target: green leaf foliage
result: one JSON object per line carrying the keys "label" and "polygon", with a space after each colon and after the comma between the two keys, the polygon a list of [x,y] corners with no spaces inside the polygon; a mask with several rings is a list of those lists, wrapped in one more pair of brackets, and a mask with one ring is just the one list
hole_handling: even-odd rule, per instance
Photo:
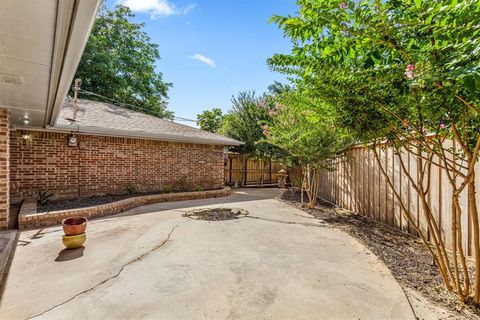
{"label": "green leaf foliage", "polygon": [[[160,58],[158,47],[143,30],[144,25],[130,21],[135,16],[128,7],[118,5],[111,11],[103,7],[96,20],[75,76],[82,80],[82,89],[109,98],[105,101],[114,100],[128,107],[157,116],[171,118],[174,114],[166,109],[168,98],[167,93],[172,84],[164,82],[162,74],[156,70],[155,64]],[[104,100],[103,98],[96,96],[83,94],[88,99]]]}
{"label": "green leaf foliage", "polygon": [[222,124],[223,118],[224,117],[221,109],[217,108],[214,108],[210,110],[206,110],[201,113],[197,115],[197,125],[203,130],[205,130],[211,132],[218,132]]}
{"label": "green leaf foliage", "polygon": [[289,163],[293,163],[301,165],[308,165],[314,168],[330,169],[332,165],[345,151],[351,145],[352,140],[345,130],[341,129],[336,125],[331,106],[321,100],[316,99],[307,95],[299,90],[291,90],[276,97],[277,102],[274,116],[269,123],[264,123],[264,130],[266,134],[268,142],[278,147],[287,152],[285,159]]}
{"label": "green leaf foliage", "polygon": [[[267,142],[265,132],[262,126],[263,123],[271,121],[273,114],[274,102],[271,96],[266,94],[259,96],[254,91],[245,91],[237,94],[237,96],[232,97],[232,109],[225,115],[219,132],[233,138],[243,142],[246,144],[232,148],[232,151],[250,155],[250,156],[260,158],[281,158],[286,154],[283,150]],[[286,88],[277,83],[270,87],[273,90],[282,90]]]}
{"label": "green leaf foliage", "polygon": [[298,0],[299,10],[296,16],[275,16],[270,19],[283,30],[285,36],[291,39],[293,48],[290,54],[276,54],[268,60],[271,69],[287,74],[312,95],[335,108],[338,124],[351,131],[357,140],[367,142],[380,138],[398,142],[406,137],[424,139],[427,133],[438,133],[453,138],[455,127],[466,146],[473,151],[480,131],[480,0],[455,1],[401,1],[395,0],[369,1]]}

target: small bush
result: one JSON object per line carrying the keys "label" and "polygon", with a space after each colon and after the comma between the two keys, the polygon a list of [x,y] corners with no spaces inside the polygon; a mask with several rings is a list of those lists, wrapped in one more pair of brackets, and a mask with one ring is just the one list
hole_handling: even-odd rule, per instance
{"label": "small bush", "polygon": [[42,205],[46,204],[49,200],[49,198],[53,196],[54,194],[47,191],[39,191],[38,194],[38,199],[37,199]]}
{"label": "small bush", "polygon": [[196,187],[195,185],[194,191],[195,191],[199,192],[204,190],[205,189],[201,186],[197,185]]}
{"label": "small bush", "polygon": [[172,193],[173,191],[173,187],[169,186],[165,186],[163,189],[163,192],[166,193]]}
{"label": "small bush", "polygon": [[182,192],[189,191],[189,186],[187,181],[187,177],[186,175],[182,175],[178,181],[176,185],[176,190]]}
{"label": "small bush", "polygon": [[128,185],[127,186],[127,190],[128,194],[132,194],[136,192],[136,187],[134,185],[130,184]]}

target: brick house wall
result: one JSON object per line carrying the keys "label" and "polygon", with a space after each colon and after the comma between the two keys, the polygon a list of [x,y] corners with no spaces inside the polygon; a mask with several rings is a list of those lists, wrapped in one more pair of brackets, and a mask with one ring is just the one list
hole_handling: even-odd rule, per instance
{"label": "brick house wall", "polygon": [[9,215],[9,151],[10,129],[10,122],[9,111],[6,109],[0,109],[0,230],[7,229],[8,225]]}
{"label": "brick house wall", "polygon": [[205,190],[219,188],[223,185],[224,172],[223,151],[222,146],[167,142],[161,141],[86,135],[77,135],[79,142],[78,147],[68,146],[68,134],[36,131],[12,130],[10,142],[10,199],[14,204],[26,197],[36,196],[39,191],[48,191],[55,194],[54,198],[71,198],[110,194],[125,194],[129,185],[141,192],[154,192],[172,188],[179,190],[201,188]]}

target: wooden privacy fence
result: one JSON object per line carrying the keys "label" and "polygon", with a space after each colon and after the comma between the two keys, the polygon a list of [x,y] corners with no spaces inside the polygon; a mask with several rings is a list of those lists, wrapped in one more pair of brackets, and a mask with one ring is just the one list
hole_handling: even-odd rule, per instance
{"label": "wooden privacy fence", "polygon": [[232,186],[236,184],[243,187],[257,186],[261,187],[266,186],[278,186],[278,181],[277,174],[280,169],[286,169],[282,162],[267,159],[267,160],[252,159],[240,154],[228,154],[228,158],[225,165],[225,184]]}
{"label": "wooden privacy fence", "polygon": [[[414,235],[417,235],[414,229],[402,214],[402,209],[399,203],[380,170],[373,151],[363,147],[354,147],[350,151],[346,160],[338,163],[335,170],[321,172],[318,196],[341,207],[375,219],[386,224]],[[392,148],[377,147],[382,165],[386,170],[394,186],[414,218],[415,223],[423,230],[427,230],[427,223],[424,217],[420,199],[401,167],[399,157]],[[431,190],[429,194],[428,201],[433,210],[434,217],[439,223],[444,241],[447,248],[452,249],[451,226],[451,200],[452,190],[444,169],[432,165],[431,178]],[[466,252],[470,255],[472,254],[472,225],[468,213],[466,192],[463,192],[460,199],[464,212],[462,216],[463,245]],[[404,151],[401,156],[409,172],[415,177],[417,172],[415,156]],[[480,175],[476,175],[476,184],[480,186]],[[480,169],[478,162],[476,167]]]}

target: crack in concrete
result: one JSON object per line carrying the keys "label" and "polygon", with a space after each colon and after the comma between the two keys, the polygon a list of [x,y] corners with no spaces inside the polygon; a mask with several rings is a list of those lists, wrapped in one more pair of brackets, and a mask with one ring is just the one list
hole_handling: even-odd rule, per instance
{"label": "crack in concrete", "polygon": [[[168,234],[166,239],[161,242],[151,249],[132,260],[131,260],[122,266],[117,273],[110,277],[102,281],[91,287],[76,294],[70,298],[42,312],[33,316],[26,318],[25,320],[33,319],[41,316],[61,306],[66,304],[80,296],[90,292],[101,286],[106,283],[120,276],[124,269],[128,266],[142,260],[146,256],[151,253],[159,249],[165,245],[170,239],[174,231],[178,228],[180,223],[174,225]],[[181,223],[185,223],[192,220],[188,220]]]}
{"label": "crack in concrete", "polygon": [[248,216],[241,217],[242,219],[245,218],[267,221],[272,222],[286,224],[290,224],[301,225],[309,227],[316,227],[331,228],[333,227],[324,222],[319,222],[319,224],[307,223],[280,220],[267,218],[263,218],[261,217],[248,215]]}

